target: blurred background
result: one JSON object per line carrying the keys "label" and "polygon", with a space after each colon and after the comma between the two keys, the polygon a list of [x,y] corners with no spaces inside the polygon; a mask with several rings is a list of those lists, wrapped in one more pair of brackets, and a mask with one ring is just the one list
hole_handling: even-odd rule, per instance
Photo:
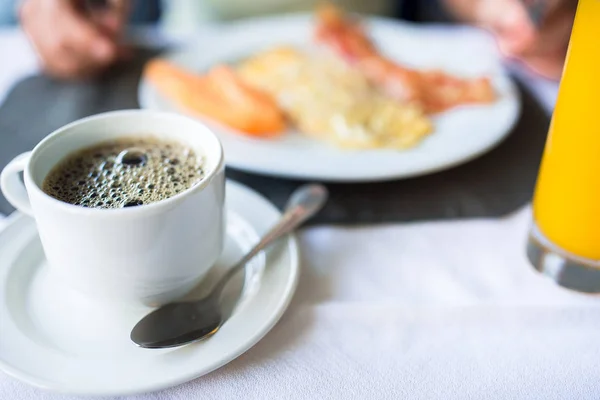
{"label": "blurred background", "polygon": [[[50,74],[66,78],[87,76],[118,60],[123,53],[116,50],[116,44],[128,25],[152,24],[171,34],[186,35],[204,25],[256,16],[313,10],[322,1],[314,0],[144,0],[0,0],[0,26],[9,26],[21,23]],[[500,49],[507,57],[517,59],[535,72],[554,80],[560,77],[577,0],[336,0],[336,4],[347,10],[367,14],[372,14],[419,22],[437,22],[466,23],[487,29],[496,37]]]}
{"label": "blurred background", "polygon": [[[182,44],[211,36],[202,30],[253,17],[278,15],[295,12],[313,12],[323,1],[315,0],[4,0],[0,0],[0,52],[4,61],[0,64],[0,166],[4,166],[17,154],[30,149],[49,132],[78,118],[109,110],[139,107],[137,95],[138,83],[146,61],[155,55],[166,44]],[[578,0],[336,0],[331,2],[346,11],[406,21],[426,27],[435,24],[476,27],[491,37],[511,72],[523,81],[548,111],[552,111]],[[529,200],[546,131],[546,116],[540,118],[539,138],[530,153],[507,150],[519,178],[524,176],[523,169],[513,158],[520,153],[531,165],[525,190],[517,190],[521,193],[519,204]],[[517,186],[513,179],[495,175],[496,181],[502,181],[514,191]],[[0,195],[0,213],[9,213],[13,210]],[[43,118],[31,118],[30,108],[44,109]],[[532,120],[530,112],[524,112],[524,120]],[[443,215],[457,215],[444,209]],[[474,59],[485,57],[481,54],[473,54]],[[443,57],[457,58],[456,54],[448,54]],[[351,187],[348,191],[355,194],[357,188]],[[385,193],[391,193],[390,189],[381,187]],[[457,65],[463,65],[463,60],[457,60]],[[475,170],[466,165],[467,172]],[[432,49],[423,48],[424,54]]]}

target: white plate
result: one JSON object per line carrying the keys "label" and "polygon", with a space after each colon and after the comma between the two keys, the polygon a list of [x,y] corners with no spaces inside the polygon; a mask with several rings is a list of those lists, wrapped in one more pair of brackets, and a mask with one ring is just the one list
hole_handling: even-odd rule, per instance
{"label": "white plate", "polygon": [[[15,214],[0,235],[0,366],[3,371],[32,385],[65,393],[93,395],[121,395],[158,390],[185,382],[203,375],[229,362],[250,348],[268,332],[283,314],[294,292],[298,276],[298,251],[295,239],[290,237],[262,256],[258,256],[247,266],[246,273],[228,287],[226,299],[231,306],[239,299],[231,316],[216,335],[206,341],[174,349],[154,350],[138,348],[129,339],[130,329],[149,309],[142,307],[109,306],[95,302],[63,286],[48,272],[33,219]],[[227,238],[224,253],[206,281],[212,280],[239,259],[280,216],[276,208],[258,194],[239,184],[227,182],[227,205],[228,209]]]}
{"label": "white plate", "polygon": [[[470,28],[431,27],[425,28],[396,21],[375,18],[369,20],[369,30],[384,53],[397,60],[421,68],[439,68],[461,76],[478,76],[484,74],[492,77],[493,84],[499,95],[499,100],[491,106],[465,106],[445,113],[435,118],[435,132],[417,147],[403,152],[391,150],[354,151],[342,150],[291,131],[281,138],[269,140],[246,137],[221,126],[208,123],[214,128],[223,144],[228,166],[263,174],[304,179],[314,179],[330,181],[366,181],[396,179],[426,174],[448,168],[467,161],[489,150],[507,136],[518,116],[520,105],[517,91],[502,66],[493,41],[485,32]],[[229,25],[212,32],[206,32],[192,44],[166,56],[171,60],[191,70],[204,71],[218,63],[234,62],[263,49],[282,44],[310,45],[313,23],[311,17],[306,15],[256,19]],[[143,78],[139,87],[139,102],[143,108],[178,111],[176,107],[163,97]]]}

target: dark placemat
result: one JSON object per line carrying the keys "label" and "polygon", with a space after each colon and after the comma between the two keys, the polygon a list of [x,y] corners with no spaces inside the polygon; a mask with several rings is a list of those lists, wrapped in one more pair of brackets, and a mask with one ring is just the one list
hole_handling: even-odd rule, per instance
{"label": "dark placemat", "polygon": [[[493,217],[505,215],[527,203],[531,197],[545,140],[549,119],[544,110],[530,94],[519,84],[523,103],[521,116],[511,135],[499,146],[482,157],[461,166],[428,176],[390,182],[351,184],[327,184],[332,196],[326,207],[311,223],[353,224],[460,218],[465,217]],[[74,120],[97,113],[116,109],[137,108],[137,85],[143,63],[157,52],[139,51],[132,62],[114,68],[97,81],[72,83],[58,82],[43,76],[36,76],[23,80],[15,86],[0,109],[0,167],[4,166],[17,154],[32,149],[42,138],[55,129]],[[282,208],[292,190],[304,182],[254,175],[228,168],[228,177],[254,188]],[[0,212],[9,213],[14,209],[0,196]]]}

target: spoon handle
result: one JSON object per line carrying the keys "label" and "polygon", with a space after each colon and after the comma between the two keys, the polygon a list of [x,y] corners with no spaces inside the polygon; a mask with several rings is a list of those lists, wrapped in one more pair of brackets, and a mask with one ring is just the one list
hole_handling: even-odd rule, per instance
{"label": "spoon handle", "polygon": [[244,268],[245,264],[271,243],[295,229],[305,221],[317,213],[322,208],[326,201],[328,196],[327,190],[324,186],[316,184],[311,184],[302,186],[294,191],[290,198],[283,215],[276,225],[265,234],[257,244],[217,282],[211,291],[211,295],[221,292],[231,277],[235,275],[238,271]]}

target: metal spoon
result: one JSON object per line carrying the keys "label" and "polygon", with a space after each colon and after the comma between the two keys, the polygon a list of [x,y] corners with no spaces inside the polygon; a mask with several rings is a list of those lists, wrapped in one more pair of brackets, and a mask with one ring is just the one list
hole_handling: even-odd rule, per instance
{"label": "metal spoon", "polygon": [[234,275],[245,267],[245,264],[267,246],[279,238],[292,231],[322,208],[328,196],[327,190],[323,185],[312,184],[300,187],[293,193],[288,202],[285,212],[280,220],[259,242],[256,246],[226,273],[213,287],[208,295],[202,299],[194,301],[176,302],[164,305],[147,315],[138,322],[133,329],[130,336],[132,341],[143,348],[159,348],[174,347],[205,339],[216,333],[224,322],[220,299],[223,290]]}

